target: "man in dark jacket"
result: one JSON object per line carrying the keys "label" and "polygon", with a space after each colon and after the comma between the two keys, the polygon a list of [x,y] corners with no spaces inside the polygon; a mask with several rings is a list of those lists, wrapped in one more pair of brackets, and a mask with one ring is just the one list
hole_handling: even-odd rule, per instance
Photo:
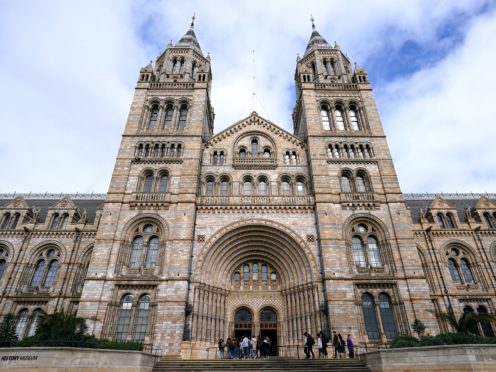
{"label": "man in dark jacket", "polygon": [[305,336],[304,341],[304,348],[306,356],[306,360],[310,358],[310,353],[312,356],[312,358],[316,358],[315,357],[313,350],[313,346],[315,343],[315,342],[312,336],[307,332],[305,332],[304,335]]}

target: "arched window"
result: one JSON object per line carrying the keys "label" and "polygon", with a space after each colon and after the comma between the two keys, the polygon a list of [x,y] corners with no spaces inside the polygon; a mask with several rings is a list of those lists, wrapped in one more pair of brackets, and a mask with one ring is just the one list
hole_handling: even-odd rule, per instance
{"label": "arched window", "polygon": [[290,152],[288,151],[287,150],[284,154],[284,164],[285,164],[289,165],[290,163]]}
{"label": "arched window", "polygon": [[261,278],[263,281],[267,281],[267,265],[263,264],[262,263],[261,270]]}
{"label": "arched window", "polygon": [[212,162],[213,165],[217,165],[218,163],[219,157],[217,151],[214,151],[213,155]]}
{"label": "arched window", "polygon": [[25,335],[26,327],[28,322],[29,316],[28,309],[22,309],[18,314],[16,324],[16,333],[19,339],[23,339]]}
{"label": "arched window", "polygon": [[220,151],[219,160],[219,165],[224,165],[225,161],[225,158],[224,151]]}
{"label": "arched window", "polygon": [[0,280],[1,280],[5,271],[6,265],[6,260],[4,259],[0,259]]}
{"label": "arched window", "polygon": [[250,278],[250,269],[248,264],[245,264],[243,267],[243,280],[248,281]]}
{"label": "arched window", "polygon": [[246,195],[252,195],[253,193],[253,183],[251,178],[249,177],[245,177],[243,183],[243,194]]}
{"label": "arched window", "polygon": [[1,230],[5,230],[9,228],[10,222],[10,220],[11,214],[7,212],[7,213],[4,214],[1,226],[0,227]]}
{"label": "arched window", "polygon": [[334,111],[335,115],[336,127],[338,130],[343,130],[345,129],[343,115],[342,110],[339,106],[337,107],[336,107]]}
{"label": "arched window", "polygon": [[321,107],[321,118],[324,131],[325,130],[330,130],[330,126],[329,111],[327,106],[323,105]]}
{"label": "arched window", "polygon": [[58,268],[58,260],[54,260],[50,262],[47,273],[46,278],[44,282],[44,287],[51,287],[56,277],[57,272]]}
{"label": "arched window", "polygon": [[372,236],[368,236],[368,248],[369,260],[370,264],[374,267],[378,267],[382,266],[379,249],[376,238]]}
{"label": "arched window", "polygon": [[184,129],[186,126],[186,122],[187,118],[188,108],[186,104],[182,104],[184,105],[181,105],[179,113],[179,121],[178,128],[180,129]]}
{"label": "arched window", "polygon": [[221,178],[220,185],[220,195],[225,196],[229,195],[229,180],[226,178]]}
{"label": "arched window", "polygon": [[140,267],[143,250],[143,237],[139,236],[135,238],[134,239],[132,243],[130,259],[129,263],[129,267],[134,268]]}
{"label": "arched window", "polygon": [[115,338],[118,340],[126,340],[127,336],[128,336],[132,313],[132,309],[133,297],[128,294],[123,297],[121,301],[119,314],[117,324]]}
{"label": "arched window", "polygon": [[[488,320],[482,320],[480,323],[482,331],[485,337],[493,337],[496,335],[495,334],[490,321]],[[478,305],[477,312],[481,315],[485,315],[489,314],[485,306],[480,305],[479,307]]]}
{"label": "arched window", "polygon": [[270,158],[271,156],[271,152],[269,148],[265,148],[263,153],[263,157],[266,158]]}
{"label": "arched window", "polygon": [[169,176],[167,172],[161,174],[159,184],[159,192],[167,192],[168,188],[168,186]]}
{"label": "arched window", "polygon": [[357,189],[358,192],[364,192],[366,191],[366,187],[364,177],[361,175],[357,175],[356,179]]}
{"label": "arched window", "polygon": [[371,340],[379,339],[379,331],[375,311],[375,306],[373,297],[368,293],[364,293],[362,296],[362,306],[365,326],[368,338]]}
{"label": "arched window", "polygon": [[357,114],[357,111],[355,107],[351,107],[348,112],[349,114],[350,123],[351,127],[352,130],[356,130],[356,131],[360,130],[359,125]]}
{"label": "arched window", "polygon": [[170,104],[169,103],[166,107],[165,111],[164,122],[164,128],[172,128],[173,124],[173,116],[174,110],[172,105]]}
{"label": "arched window", "polygon": [[68,220],[69,218],[69,216],[66,212],[64,215],[63,213],[62,219],[60,225],[60,229],[64,229],[67,225]]}
{"label": "arched window", "polygon": [[285,196],[287,196],[291,194],[290,179],[289,179],[285,177],[281,179],[281,194]]}
{"label": "arched window", "polygon": [[272,309],[268,308],[264,309],[263,309],[260,314],[260,321],[265,322],[276,322],[277,320],[277,316],[276,312]]}
{"label": "arched window", "polygon": [[258,140],[256,139],[252,139],[251,144],[251,151],[252,157],[257,157],[258,155]]}
{"label": "arched window", "polygon": [[37,263],[31,282],[31,286],[35,287],[36,286],[40,286],[42,281],[43,275],[45,271],[45,260],[41,260]]}
{"label": "arched window", "polygon": [[268,191],[267,184],[267,179],[264,177],[260,177],[258,181],[258,195],[267,195]]}
{"label": "arched window", "polygon": [[139,298],[136,319],[136,323],[134,335],[134,340],[143,341],[147,332],[150,314],[150,302],[151,300],[149,295],[143,295]]}
{"label": "arched window", "polygon": [[454,219],[451,213],[447,213],[446,217],[447,227],[450,229],[454,229],[456,227],[455,224]]}
{"label": "arched window", "polygon": [[304,179],[300,178],[298,178],[296,182],[296,194],[299,195],[304,195],[306,194],[306,190],[305,183]]}
{"label": "arched window", "polygon": [[258,263],[253,263],[252,268],[252,279],[255,280],[253,281],[258,280]]}
{"label": "arched window", "polygon": [[214,195],[214,179],[209,177],[206,182],[206,194],[207,196],[211,196]]}
{"label": "arched window", "polygon": [[458,270],[457,266],[454,260],[450,258],[449,260],[448,258],[448,267],[452,281],[455,283],[461,283],[461,279],[460,274]]}
{"label": "arched window", "polygon": [[252,314],[251,313],[248,309],[244,308],[240,309],[235,313],[235,322],[252,322],[253,320]]}
{"label": "arched window", "polygon": [[495,227],[494,222],[491,217],[490,213],[486,212],[482,215],[484,216],[485,223],[486,221],[487,228],[491,229]]}
{"label": "arched window", "polygon": [[153,129],[157,127],[157,122],[159,114],[159,109],[158,105],[153,105],[151,109],[149,124],[148,128],[151,129]]}
{"label": "arched window", "polygon": [[35,334],[39,324],[43,315],[44,314],[42,310],[38,309],[36,309],[33,313],[31,317],[31,321],[29,327],[29,329],[27,335],[29,337],[33,336]]}
{"label": "arched window", "polygon": [[350,176],[346,174],[343,174],[341,178],[342,193],[343,192],[351,192],[352,190],[351,185]]}
{"label": "arched window", "polygon": [[49,229],[53,231],[58,229],[60,222],[60,215],[57,213],[56,213],[52,216],[52,220]]}
{"label": "arched window", "polygon": [[152,174],[146,174],[144,178],[143,187],[143,192],[152,192],[153,184],[153,178],[154,178]]}
{"label": "arched window", "polygon": [[241,276],[239,272],[235,272],[233,278],[236,282],[239,282],[241,280]]}
{"label": "arched window", "polygon": [[15,213],[13,219],[12,223],[11,224],[10,229],[15,229],[17,226],[17,224],[20,218],[20,214],[19,213]]}
{"label": "arched window", "polygon": [[[473,323],[471,321],[467,326],[467,328],[468,332],[476,335],[480,336],[480,332],[477,323]],[[470,306],[465,306],[463,309],[464,314],[475,313],[472,307]]]}
{"label": "arched window", "polygon": [[389,295],[385,293],[381,293],[379,296],[380,311],[383,329],[387,339],[393,339],[396,335],[396,328],[392,308],[391,300]]}
{"label": "arched window", "polygon": [[460,267],[464,278],[464,282],[469,284],[474,283],[473,275],[472,274],[469,263],[468,262],[465,258],[461,258],[460,261]]}
{"label": "arched window", "polygon": [[242,148],[242,149],[239,150],[239,155],[240,159],[245,159],[246,157],[246,150]]}
{"label": "arched window", "polygon": [[438,213],[437,216],[437,220],[440,228],[442,229],[446,229],[446,225],[444,221],[444,216],[440,213]]}
{"label": "arched window", "polygon": [[147,268],[154,268],[156,265],[158,255],[159,247],[159,239],[156,237],[151,237],[148,243],[147,257],[146,255],[145,266]]}
{"label": "arched window", "polygon": [[362,241],[359,237],[353,237],[352,240],[352,244],[353,256],[355,264],[360,267],[364,267],[366,266],[366,262],[364,253],[364,249]]}

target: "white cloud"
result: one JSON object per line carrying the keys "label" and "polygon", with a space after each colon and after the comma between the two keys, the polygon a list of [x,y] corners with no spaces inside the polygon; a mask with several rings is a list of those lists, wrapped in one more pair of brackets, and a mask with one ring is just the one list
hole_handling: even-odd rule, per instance
{"label": "white cloud", "polygon": [[[407,39],[423,44],[436,43],[436,26],[458,13],[474,19],[467,26],[467,39],[457,50],[433,67],[400,82],[384,82],[382,76],[374,77],[384,85],[376,87],[385,125],[403,189],[410,191],[496,191],[496,176],[487,159],[494,129],[487,127],[484,135],[462,129],[478,121],[489,122],[491,102],[491,73],[484,70],[495,64],[493,52],[482,41],[493,31],[487,16],[473,16],[483,1],[337,1],[257,1],[162,1],[9,2],[0,4],[0,80],[3,84],[0,96],[2,108],[0,146],[1,191],[103,192],[107,189],[139,68],[158,55],[171,38],[175,43],[186,31],[193,11],[197,16],[195,29],[204,53],[211,52],[213,73],[212,101],[216,112],[215,128],[217,132],[249,114],[251,106],[252,49],[256,50],[256,83],[259,100],[257,110],[269,119],[291,131],[291,110],[294,103],[294,73],[296,54],[303,53],[311,31],[309,17],[314,14],[319,32],[330,42],[338,41],[344,51],[361,64],[376,57],[386,45],[399,48]],[[456,159],[457,168],[450,172],[448,165],[419,153]],[[423,135],[421,127],[436,135],[412,140]],[[464,159],[467,154],[479,157]]]}

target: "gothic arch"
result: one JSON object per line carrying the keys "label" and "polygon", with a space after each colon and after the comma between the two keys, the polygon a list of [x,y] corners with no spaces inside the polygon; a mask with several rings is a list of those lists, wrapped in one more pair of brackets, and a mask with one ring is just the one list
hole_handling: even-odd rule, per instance
{"label": "gothic arch", "polygon": [[358,213],[352,215],[345,220],[343,224],[343,239],[346,241],[351,240],[353,234],[351,230],[352,225],[361,221],[368,223],[374,226],[380,240],[388,241],[390,238],[388,229],[386,225],[377,217],[371,214],[363,213]]}
{"label": "gothic arch", "polygon": [[[232,274],[237,266],[245,260],[257,258],[267,261],[272,264],[277,271],[281,279],[281,284],[284,289],[318,280],[318,270],[314,255],[304,241],[293,231],[279,224],[268,220],[258,219],[235,222],[216,232],[205,244],[204,248],[199,252],[195,270],[197,274],[195,279],[206,284],[221,287],[229,286]],[[250,250],[244,249],[250,246]]]}
{"label": "gothic arch", "polygon": [[443,244],[440,249],[441,257],[445,257],[445,256],[448,252],[449,249],[453,248],[457,248],[462,250],[466,256],[468,256],[473,263],[474,264],[477,260],[477,258],[473,247],[472,247],[464,241],[456,239],[451,239]]}
{"label": "gothic arch", "polygon": [[47,240],[49,241],[44,241],[36,245],[32,250],[31,257],[31,261],[35,259],[42,251],[48,248],[53,246],[57,248],[59,252],[59,257],[60,263],[65,262],[66,253],[66,249],[64,245],[61,243],[57,241],[53,240]]}
{"label": "gothic arch", "polygon": [[15,251],[13,246],[12,243],[9,242],[5,240],[0,240],[0,248],[1,248],[5,249],[9,259],[6,261],[10,261],[11,260],[13,256]]}
{"label": "gothic arch", "polygon": [[129,220],[124,226],[120,232],[120,234],[123,240],[131,239],[135,228],[140,224],[148,220],[157,224],[161,230],[161,237],[164,241],[167,240],[169,233],[169,227],[166,221],[161,217],[155,214],[148,213],[144,213],[136,216]]}

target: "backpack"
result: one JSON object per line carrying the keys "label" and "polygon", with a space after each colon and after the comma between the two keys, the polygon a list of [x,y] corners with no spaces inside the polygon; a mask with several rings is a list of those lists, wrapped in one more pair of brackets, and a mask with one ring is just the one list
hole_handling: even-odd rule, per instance
{"label": "backpack", "polygon": [[312,336],[308,335],[310,336],[307,336],[307,342],[309,346],[311,346],[315,344],[315,342]]}

